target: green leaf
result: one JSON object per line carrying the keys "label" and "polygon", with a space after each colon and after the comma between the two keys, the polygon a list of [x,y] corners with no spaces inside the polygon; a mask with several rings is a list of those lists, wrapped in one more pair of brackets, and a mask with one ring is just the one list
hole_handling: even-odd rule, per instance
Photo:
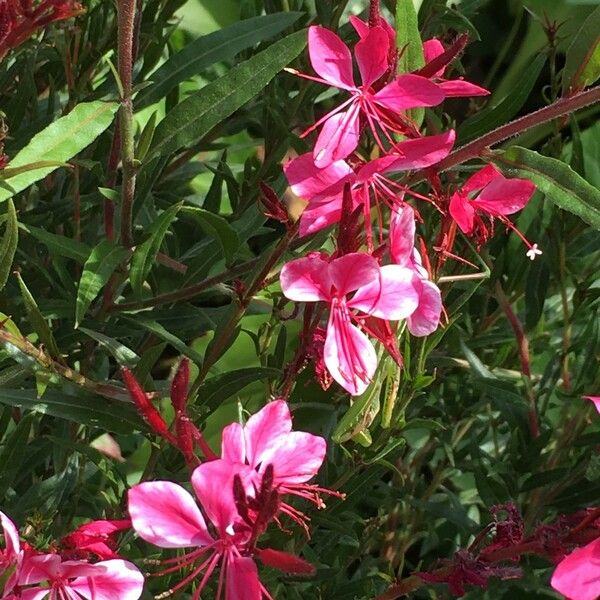
{"label": "green leaf", "polygon": [[378,402],[382,384],[382,377],[378,377],[365,391],[364,393],[354,399],[352,405],[340,420],[332,436],[333,442],[340,443],[346,441],[360,431],[360,426],[362,421],[370,410],[372,405]]}
{"label": "green leaf", "polygon": [[124,402],[120,403],[112,402],[104,398],[83,393],[76,397],[65,393],[64,389],[60,390],[48,389],[41,400],[37,398],[37,393],[35,389],[13,389],[1,388],[0,393],[0,403],[25,410],[30,410],[116,433],[130,433],[134,430],[144,430],[145,428],[132,405]]}
{"label": "green leaf", "polygon": [[578,216],[596,229],[600,230],[600,191],[576,173],[566,164],[560,160],[542,156],[536,152],[515,146],[495,158],[501,168],[510,176],[526,178],[535,183],[538,189],[545,194],[546,198],[561,208]]}
{"label": "green leaf", "polygon": [[396,5],[396,24],[397,46],[401,54],[398,64],[399,72],[404,73],[414,71],[421,68],[425,65],[425,61],[421,37],[419,32],[417,15],[413,0],[397,0]]}
{"label": "green leaf", "polygon": [[26,232],[47,246],[51,254],[73,259],[83,265],[89,256],[92,249],[86,244],[68,237],[54,234],[33,226],[20,223],[19,227]]}
{"label": "green leaf", "polygon": [[136,248],[131,259],[130,281],[133,291],[139,298],[142,293],[143,284],[151,270],[164,238],[171,224],[175,218],[182,204],[177,204],[165,210],[151,226],[148,239]]}
{"label": "green leaf", "polygon": [[172,56],[151,76],[153,83],[147,88],[140,92],[135,100],[135,109],[139,110],[159,101],[178,85],[196,75],[215,63],[233,59],[238,53],[280,33],[297,21],[302,13],[296,12],[285,12],[260,16],[237,22],[230,26],[199,38],[187,45],[180,51]]}
{"label": "green leaf", "polygon": [[273,44],[265,50],[236,66],[222,77],[209,84],[174,107],[157,127],[152,146],[148,154],[147,160],[153,158],[157,155],[165,156],[192,142],[196,142],[206,135],[212,128],[232,114],[255,96],[286,66],[300,54],[306,45],[306,31],[299,31]]}
{"label": "green leaf", "polygon": [[218,241],[222,249],[227,264],[230,264],[239,246],[240,241],[237,233],[227,221],[221,216],[198,207],[184,207],[184,212],[194,217],[205,232],[205,233]]}
{"label": "green leaf", "polygon": [[532,61],[520,76],[518,86],[503,97],[499,99],[492,97],[485,109],[464,121],[459,130],[459,143],[464,144],[507,122],[516,115],[526,102],[539,77],[546,60],[546,54],[540,54]]}
{"label": "green leaf", "polygon": [[600,76],[600,5],[590,14],[574,37],[566,52],[565,65],[562,75],[563,95],[572,90],[582,89],[594,83]]}
{"label": "green leaf", "polygon": [[161,325],[155,321],[138,318],[123,317],[128,321],[147,330],[168,343],[179,352],[193,361],[196,365],[200,366],[202,364],[203,360],[202,356],[197,352],[188,346],[179,338],[171,333]]}
{"label": "green leaf", "polygon": [[83,272],[79,283],[76,302],[75,321],[75,327],[78,327],[90,305],[97,296],[102,288],[108,281],[110,277],[117,267],[128,255],[128,250],[107,239],[99,243],[92,251],[89,257],[85,262]]}
{"label": "green leaf", "polygon": [[0,243],[0,291],[5,286],[12,268],[14,258],[18,243],[18,222],[14,203],[9,198],[7,213],[6,231]]}
{"label": "green leaf", "polygon": [[119,365],[125,366],[132,369],[136,366],[140,359],[138,355],[128,347],[116,340],[99,332],[94,331],[83,327],[79,327],[79,330],[98,342],[99,344],[107,349],[115,359]]}
{"label": "green leaf", "polygon": [[269,379],[275,379],[281,377],[281,371],[275,368],[261,367],[250,367],[231,371],[208,378],[199,389],[198,396],[197,406],[207,406],[214,409],[227,399],[236,394],[248,385],[257,381]]}
{"label": "green leaf", "polygon": [[16,273],[19,285],[31,326],[37,334],[41,343],[43,344],[50,355],[56,359],[60,358],[60,352],[53,334],[46,320],[42,315],[36,302],[19,273]]}
{"label": "green leaf", "polygon": [[24,451],[28,441],[32,425],[33,415],[25,415],[25,417],[19,421],[9,438],[4,442],[2,451],[0,454],[0,471],[3,475],[0,479],[0,498],[4,498],[6,493],[13,483],[20,470],[23,463],[27,455]]}
{"label": "green leaf", "polygon": [[13,177],[0,190],[0,201],[4,201],[38,181],[44,178],[58,168],[58,164],[67,162],[89,145],[110,126],[118,109],[118,104],[97,101],[78,105],[67,115],[58,119],[32,138],[30,142],[11,160],[10,167],[13,169],[41,161],[55,161],[51,165],[33,170],[29,170]]}

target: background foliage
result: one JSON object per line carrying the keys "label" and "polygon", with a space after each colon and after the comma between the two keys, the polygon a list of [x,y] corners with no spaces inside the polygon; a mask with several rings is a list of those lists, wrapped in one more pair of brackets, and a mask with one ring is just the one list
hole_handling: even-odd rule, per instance
{"label": "background foliage", "polygon": [[[129,402],[118,373],[121,366],[130,366],[146,388],[166,397],[170,377],[183,354],[194,364],[193,417],[215,444],[224,425],[279,391],[297,345],[300,322],[280,293],[274,268],[270,285],[241,307],[235,291],[252,283],[284,234],[282,225],[265,217],[258,202],[260,181],[267,181],[296,211],[298,200],[290,196],[280,166],[288,155],[308,149],[296,135],[329,100],[321,87],[279,72],[290,63],[305,66],[306,25],[313,20],[336,29],[350,11],[361,12],[365,4],[338,0],[142,0],[134,81],[137,187],[134,205],[134,250],[119,245],[121,173],[112,151],[119,93],[111,65],[115,62],[116,18],[113,2],[88,0],[83,16],[45,30],[0,62],[0,101],[5,129],[4,151],[11,160],[0,187],[4,232],[0,248],[0,306],[6,320],[0,334],[0,505],[40,544],[61,536],[85,519],[122,516],[122,491],[143,477],[186,481],[186,467],[178,452],[155,441]],[[593,504],[598,499],[600,420],[580,397],[600,390],[598,308],[600,304],[597,191],[572,187],[564,198],[550,202],[540,190],[518,218],[518,227],[545,252],[531,263],[517,239],[500,228],[480,259],[462,240],[463,256],[476,263],[485,277],[442,285],[449,325],[428,339],[406,342],[404,370],[395,388],[358,398],[352,406],[340,389],[320,390],[309,365],[297,379],[290,397],[297,427],[323,435],[332,442],[320,484],[346,492],[346,501],[330,500],[326,509],[312,514],[313,534],[308,541],[300,530],[277,541],[319,566],[314,580],[283,580],[270,573],[263,579],[276,598],[367,599],[385,591],[397,576],[428,568],[468,544],[489,520],[489,506],[511,501],[521,507],[527,527]],[[465,31],[473,41],[460,62],[470,79],[493,90],[490,99],[449,102],[432,118],[456,125],[460,145],[557,99],[579,66],[577,41],[589,50],[599,29],[584,25],[596,6],[564,0],[423,0],[418,17],[423,40],[435,36],[448,41]],[[595,188],[600,186],[600,134],[597,103],[570,118],[544,123],[506,142],[501,148],[520,146],[563,161]],[[522,579],[468,592],[470,598],[554,598],[548,587],[549,565],[532,558]],[[284,258],[332,244],[326,233],[291,245]],[[118,443],[124,460],[112,460],[98,450],[98,438],[108,431]],[[149,556],[149,546],[127,537],[129,556]],[[445,586],[431,586],[414,597],[447,598]],[[518,340],[506,314],[507,304],[524,327]],[[565,184],[553,168],[541,177],[545,186]],[[445,277],[473,271],[459,263],[447,263]],[[575,201],[586,220],[556,206]],[[165,581],[150,581],[146,597],[166,589]],[[114,210],[116,221],[112,241],[107,216]],[[503,159],[523,162],[515,149]],[[522,370],[525,347],[531,373]],[[458,177],[470,170],[462,165],[452,172]]]}

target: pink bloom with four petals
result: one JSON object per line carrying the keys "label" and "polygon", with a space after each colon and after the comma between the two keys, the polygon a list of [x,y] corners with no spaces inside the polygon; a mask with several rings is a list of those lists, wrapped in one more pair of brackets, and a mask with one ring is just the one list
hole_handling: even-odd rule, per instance
{"label": "pink bloom with four petals", "polygon": [[388,55],[390,44],[388,33],[382,26],[373,27],[356,45],[354,51],[362,82],[358,87],[354,82],[352,56],[349,49],[335,33],[320,26],[310,26],[309,31],[309,53],[311,64],[319,77],[305,75],[289,69],[292,73],[350,92],[351,97],[304,132],[303,137],[323,124],[313,151],[316,167],[323,168],[346,157],[354,151],[358,145],[360,132],[360,116],[363,115],[377,142],[382,146],[379,131],[383,132],[389,145],[393,147],[395,143],[389,131],[403,133],[415,129],[400,113],[412,108],[438,105],[444,100],[445,94],[441,88],[424,77],[411,74],[402,75],[375,92],[372,86],[388,70]]}
{"label": "pink bloom with four petals", "polygon": [[[299,302],[326,302],[331,306],[324,349],[324,362],[333,378],[352,395],[359,395],[365,391],[371,381],[377,367],[377,358],[375,350],[368,338],[353,322],[369,316],[396,321],[410,316],[418,307],[418,295],[412,283],[413,274],[410,269],[397,265],[379,266],[375,258],[365,253],[352,253],[330,260],[324,255],[316,253],[287,263],[282,269],[280,279],[283,293],[290,299]],[[352,299],[347,296],[354,292]],[[358,316],[352,311],[360,311]]]}

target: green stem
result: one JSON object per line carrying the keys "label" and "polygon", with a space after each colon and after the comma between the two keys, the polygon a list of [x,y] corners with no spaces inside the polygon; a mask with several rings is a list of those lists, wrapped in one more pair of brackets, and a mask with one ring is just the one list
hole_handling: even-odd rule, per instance
{"label": "green stem", "polygon": [[121,201],[121,243],[127,247],[131,247],[133,243],[132,223],[133,219],[133,205],[135,193],[136,175],[134,135],[135,131],[132,96],[133,70],[133,54],[136,6],[135,0],[118,0],[117,4],[118,16],[118,71],[123,91],[119,115],[121,146],[121,155],[123,175]]}

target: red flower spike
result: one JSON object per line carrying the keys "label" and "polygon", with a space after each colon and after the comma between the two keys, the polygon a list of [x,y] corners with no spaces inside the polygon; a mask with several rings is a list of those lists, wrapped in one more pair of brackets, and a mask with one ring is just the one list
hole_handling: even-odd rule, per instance
{"label": "red flower spike", "polygon": [[63,558],[70,560],[88,560],[93,557],[104,560],[120,558],[117,549],[117,535],[124,530],[131,528],[131,522],[128,518],[123,520],[98,520],[84,524],[60,540],[60,553]]}
{"label": "red flower spike", "polygon": [[256,556],[265,565],[293,575],[300,575],[313,576],[317,569],[311,564],[295,555],[280,551],[266,548],[257,552]]}
{"label": "red flower spike", "polygon": [[178,441],[170,431],[166,423],[156,408],[153,406],[148,397],[131,371],[126,368],[122,368],[122,377],[131,397],[142,417],[158,435],[162,437],[174,446],[179,447]]}
{"label": "red flower spike", "polygon": [[272,188],[262,181],[259,185],[261,191],[260,200],[265,209],[264,215],[277,221],[288,226],[290,221],[288,213],[284,205]]}

